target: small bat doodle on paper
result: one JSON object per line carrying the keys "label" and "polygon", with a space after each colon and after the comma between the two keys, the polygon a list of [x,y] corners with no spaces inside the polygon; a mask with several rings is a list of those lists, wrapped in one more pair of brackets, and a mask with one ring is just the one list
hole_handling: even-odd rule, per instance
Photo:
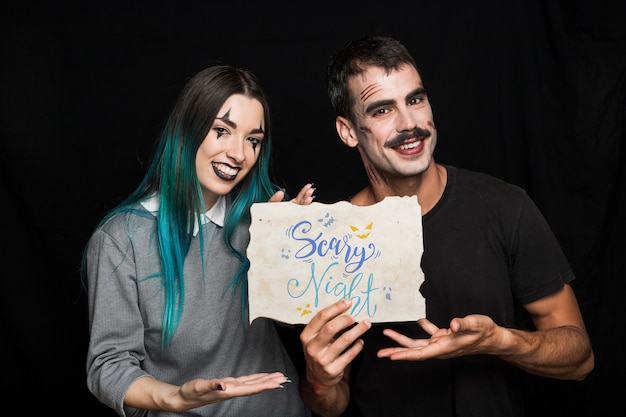
{"label": "small bat doodle on paper", "polygon": [[324,227],[328,227],[333,224],[335,220],[334,219],[331,215],[331,214],[327,212],[324,217],[317,219]]}

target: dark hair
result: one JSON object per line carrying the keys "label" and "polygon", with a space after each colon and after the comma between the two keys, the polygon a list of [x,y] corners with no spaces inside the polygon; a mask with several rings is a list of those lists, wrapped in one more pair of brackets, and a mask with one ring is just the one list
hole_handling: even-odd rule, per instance
{"label": "dark hair", "polygon": [[366,71],[367,67],[373,66],[383,68],[389,73],[403,65],[408,64],[414,67],[419,71],[413,58],[404,45],[395,39],[384,36],[365,36],[347,42],[331,59],[327,67],[326,77],[327,93],[337,116],[343,116],[354,122],[352,112],[354,99],[350,94],[348,87],[348,82],[350,78]]}
{"label": "dark hair", "polygon": [[[224,227],[224,239],[227,246],[241,262],[240,268],[231,281],[232,290],[241,285],[242,319],[247,291],[246,281],[249,262],[245,255],[233,247],[231,240],[233,232],[240,221],[248,219],[251,205],[256,202],[266,202],[277,189],[269,177],[270,155],[270,115],[268,101],[256,77],[250,71],[226,65],[216,65],[200,71],[190,79],[180,93],[161,134],[154,157],[141,183],[126,199],[113,209],[99,222],[98,227],[117,214],[126,213],[142,215],[143,211],[135,209],[136,205],[155,194],[159,194],[159,207],[157,219],[157,237],[162,270],[157,276],[144,278],[161,278],[165,299],[163,318],[163,346],[168,345],[176,330],[184,302],[184,260],[190,247],[195,221],[200,222],[200,217],[206,210],[196,169],[196,155],[225,101],[233,95],[238,94],[258,100],[264,108],[265,128],[266,135],[261,145],[260,154],[253,168],[231,193],[233,201],[226,215]],[[200,251],[206,243],[202,227],[199,233]],[[86,276],[86,260],[83,256],[83,276]]]}

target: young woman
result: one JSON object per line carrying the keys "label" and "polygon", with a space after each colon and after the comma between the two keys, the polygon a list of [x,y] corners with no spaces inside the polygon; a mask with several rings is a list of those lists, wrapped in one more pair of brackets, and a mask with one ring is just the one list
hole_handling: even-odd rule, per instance
{"label": "young woman", "polygon": [[[167,416],[176,415],[219,416],[310,416],[298,394],[297,372],[289,358],[270,319],[258,319],[248,326],[246,275],[249,263],[244,253],[249,240],[249,209],[254,202],[283,201],[284,193],[272,184],[269,177],[270,147],[269,106],[256,77],[248,71],[224,65],[208,67],[194,76],[183,89],[166,123],[153,160],[143,180],[131,195],[102,219],[89,241],[85,251],[83,271],[88,287],[90,338],[87,359],[87,386],[95,396],[122,416]],[[300,205],[312,202],[314,189],[308,184],[293,201]]]}

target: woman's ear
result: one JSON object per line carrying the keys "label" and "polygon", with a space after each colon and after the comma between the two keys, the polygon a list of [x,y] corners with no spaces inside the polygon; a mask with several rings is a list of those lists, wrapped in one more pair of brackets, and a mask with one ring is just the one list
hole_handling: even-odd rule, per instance
{"label": "woman's ear", "polygon": [[341,116],[337,116],[336,121],[336,129],[340,138],[343,142],[345,144],[350,147],[355,147],[358,145],[358,141],[354,132],[352,126],[350,122],[347,118]]}

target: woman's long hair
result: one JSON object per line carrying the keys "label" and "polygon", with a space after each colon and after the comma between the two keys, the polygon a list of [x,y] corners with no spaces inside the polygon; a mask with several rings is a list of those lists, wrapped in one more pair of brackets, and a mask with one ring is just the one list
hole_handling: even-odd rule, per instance
{"label": "woman's long hair", "polygon": [[[230,284],[233,291],[240,285],[242,304],[242,321],[247,299],[247,274],[249,262],[245,255],[233,247],[231,239],[236,226],[243,220],[249,219],[251,205],[256,202],[266,202],[278,188],[272,182],[269,175],[271,143],[270,138],[270,114],[267,99],[256,77],[248,71],[225,65],[217,65],[202,70],[189,80],[181,92],[161,134],[153,159],[141,183],[126,199],[108,213],[100,222],[98,227],[117,214],[124,212],[138,213],[136,205],[155,194],[159,194],[159,203],[157,227],[158,247],[163,269],[160,273],[164,294],[162,346],[169,345],[178,325],[182,310],[185,292],[184,261],[193,237],[194,224],[201,224],[200,217],[206,210],[196,170],[196,154],[225,101],[234,94],[240,94],[257,100],[263,105],[266,136],[262,143],[258,160],[246,177],[231,191],[232,203],[226,215],[224,227],[225,244],[242,263]],[[199,234],[201,254],[206,242],[202,226]],[[83,276],[87,262],[83,257]]]}

